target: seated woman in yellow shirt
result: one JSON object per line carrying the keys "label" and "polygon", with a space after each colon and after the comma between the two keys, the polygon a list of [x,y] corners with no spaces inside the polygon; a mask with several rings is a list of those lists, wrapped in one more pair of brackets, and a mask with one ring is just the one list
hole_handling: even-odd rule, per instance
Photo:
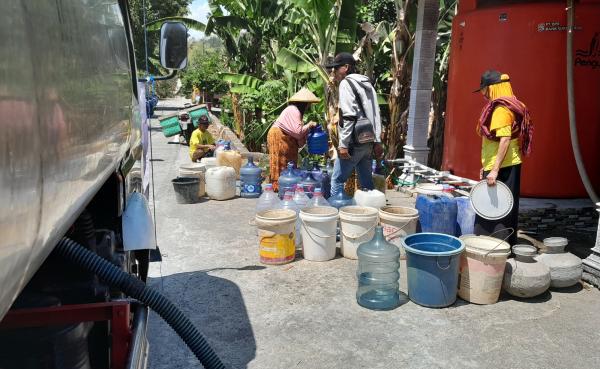
{"label": "seated woman in yellow shirt", "polygon": [[190,157],[193,162],[199,161],[201,158],[209,156],[214,152],[215,148],[215,141],[213,137],[208,130],[209,121],[207,115],[201,115],[198,122],[198,127],[192,134],[189,147],[189,151]]}
{"label": "seated woman in yellow shirt", "polygon": [[474,232],[478,235],[489,235],[493,233],[496,238],[506,239],[512,245],[517,244],[517,235],[522,155],[530,154],[533,129],[526,106],[514,96],[508,75],[491,70],[485,72],[482,76],[479,90],[488,101],[482,112],[478,127],[478,132],[482,137],[481,161],[482,165],[481,174],[481,179],[486,179],[488,186],[494,186],[497,180],[501,181],[509,187],[513,195],[514,203],[511,212],[504,218],[493,221],[476,216]]}

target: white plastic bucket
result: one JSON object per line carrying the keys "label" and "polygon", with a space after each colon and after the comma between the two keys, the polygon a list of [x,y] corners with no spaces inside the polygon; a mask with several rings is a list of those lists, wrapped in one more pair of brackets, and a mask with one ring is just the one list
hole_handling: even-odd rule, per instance
{"label": "white plastic bucket", "polygon": [[459,238],[466,244],[465,252],[461,256],[459,271],[458,296],[467,301],[478,304],[493,304],[497,302],[501,290],[503,277],[507,258],[510,254],[510,245],[503,240],[487,236],[464,235]]}
{"label": "white plastic bucket", "polygon": [[384,206],[379,211],[379,216],[381,225],[387,241],[399,247],[402,255],[406,255],[402,244],[402,238],[416,232],[416,228],[419,215],[418,210],[413,208],[398,206]]}
{"label": "white plastic bucket", "polygon": [[199,184],[198,197],[202,197],[205,195],[206,191],[205,173],[207,169],[205,164],[199,163],[188,163],[182,164],[179,168],[179,177],[197,177],[199,180]]}
{"label": "white plastic bucket", "polygon": [[357,259],[357,250],[359,245],[372,239],[374,235],[375,230],[378,220],[378,209],[369,207],[353,206],[346,206],[339,210],[341,234],[341,251],[343,256],[350,259]]}
{"label": "white plastic bucket", "polygon": [[236,196],[236,173],[234,169],[229,167],[215,167],[207,170],[206,175],[206,192],[209,197],[214,200],[227,200]]}
{"label": "white plastic bucket", "polygon": [[336,233],[338,214],[337,208],[328,207],[310,207],[301,210],[299,216],[301,220],[301,231],[303,243],[303,255],[306,260],[315,261],[326,261],[334,258],[336,251]]}
{"label": "white plastic bucket", "polygon": [[274,209],[259,212],[255,218],[258,233],[260,262],[266,264],[285,264],[294,260],[295,256],[295,238],[296,212],[289,209]]}

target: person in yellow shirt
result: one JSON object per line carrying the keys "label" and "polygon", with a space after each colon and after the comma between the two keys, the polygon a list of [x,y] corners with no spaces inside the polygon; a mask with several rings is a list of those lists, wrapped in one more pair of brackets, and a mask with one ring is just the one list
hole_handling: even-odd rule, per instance
{"label": "person in yellow shirt", "polygon": [[206,115],[200,115],[198,122],[198,127],[192,134],[189,147],[189,154],[192,161],[195,162],[199,161],[201,158],[209,156],[214,152],[215,148],[215,141],[213,137],[209,131],[208,133],[209,120]]}
{"label": "person in yellow shirt", "polygon": [[194,85],[193,87],[192,96],[191,101],[192,99],[192,104],[198,104],[200,103],[201,95],[200,88],[199,90],[198,86]]}
{"label": "person in yellow shirt", "polygon": [[517,234],[522,156],[530,154],[533,132],[533,128],[527,107],[514,96],[509,76],[494,70],[485,71],[481,78],[480,88],[474,92],[480,92],[489,101],[482,111],[477,130],[482,139],[481,159],[482,167],[480,176],[487,181],[488,186],[495,186],[497,181],[501,181],[509,187],[513,196],[514,202],[511,212],[504,218],[492,221],[476,216],[474,232],[478,235],[489,235],[493,233],[496,238],[506,239],[512,245],[517,244]]}

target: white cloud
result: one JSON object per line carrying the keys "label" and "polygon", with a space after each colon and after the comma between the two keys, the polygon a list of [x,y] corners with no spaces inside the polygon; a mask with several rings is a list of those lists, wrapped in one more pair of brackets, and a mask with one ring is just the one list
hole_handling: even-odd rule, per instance
{"label": "white cloud", "polygon": [[[188,7],[190,14],[187,16],[196,20],[206,24],[208,14],[210,10],[207,0],[194,0]],[[204,33],[199,31],[189,30],[189,33],[192,38],[199,39],[204,37]]]}

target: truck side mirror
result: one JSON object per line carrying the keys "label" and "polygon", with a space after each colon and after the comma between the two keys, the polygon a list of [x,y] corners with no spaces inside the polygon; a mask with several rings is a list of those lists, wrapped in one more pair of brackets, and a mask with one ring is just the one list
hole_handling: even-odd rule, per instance
{"label": "truck side mirror", "polygon": [[187,53],[188,49],[187,40],[187,28],[182,22],[166,22],[161,26],[160,45],[160,61],[162,66],[167,69],[176,70],[184,69],[187,65]]}

